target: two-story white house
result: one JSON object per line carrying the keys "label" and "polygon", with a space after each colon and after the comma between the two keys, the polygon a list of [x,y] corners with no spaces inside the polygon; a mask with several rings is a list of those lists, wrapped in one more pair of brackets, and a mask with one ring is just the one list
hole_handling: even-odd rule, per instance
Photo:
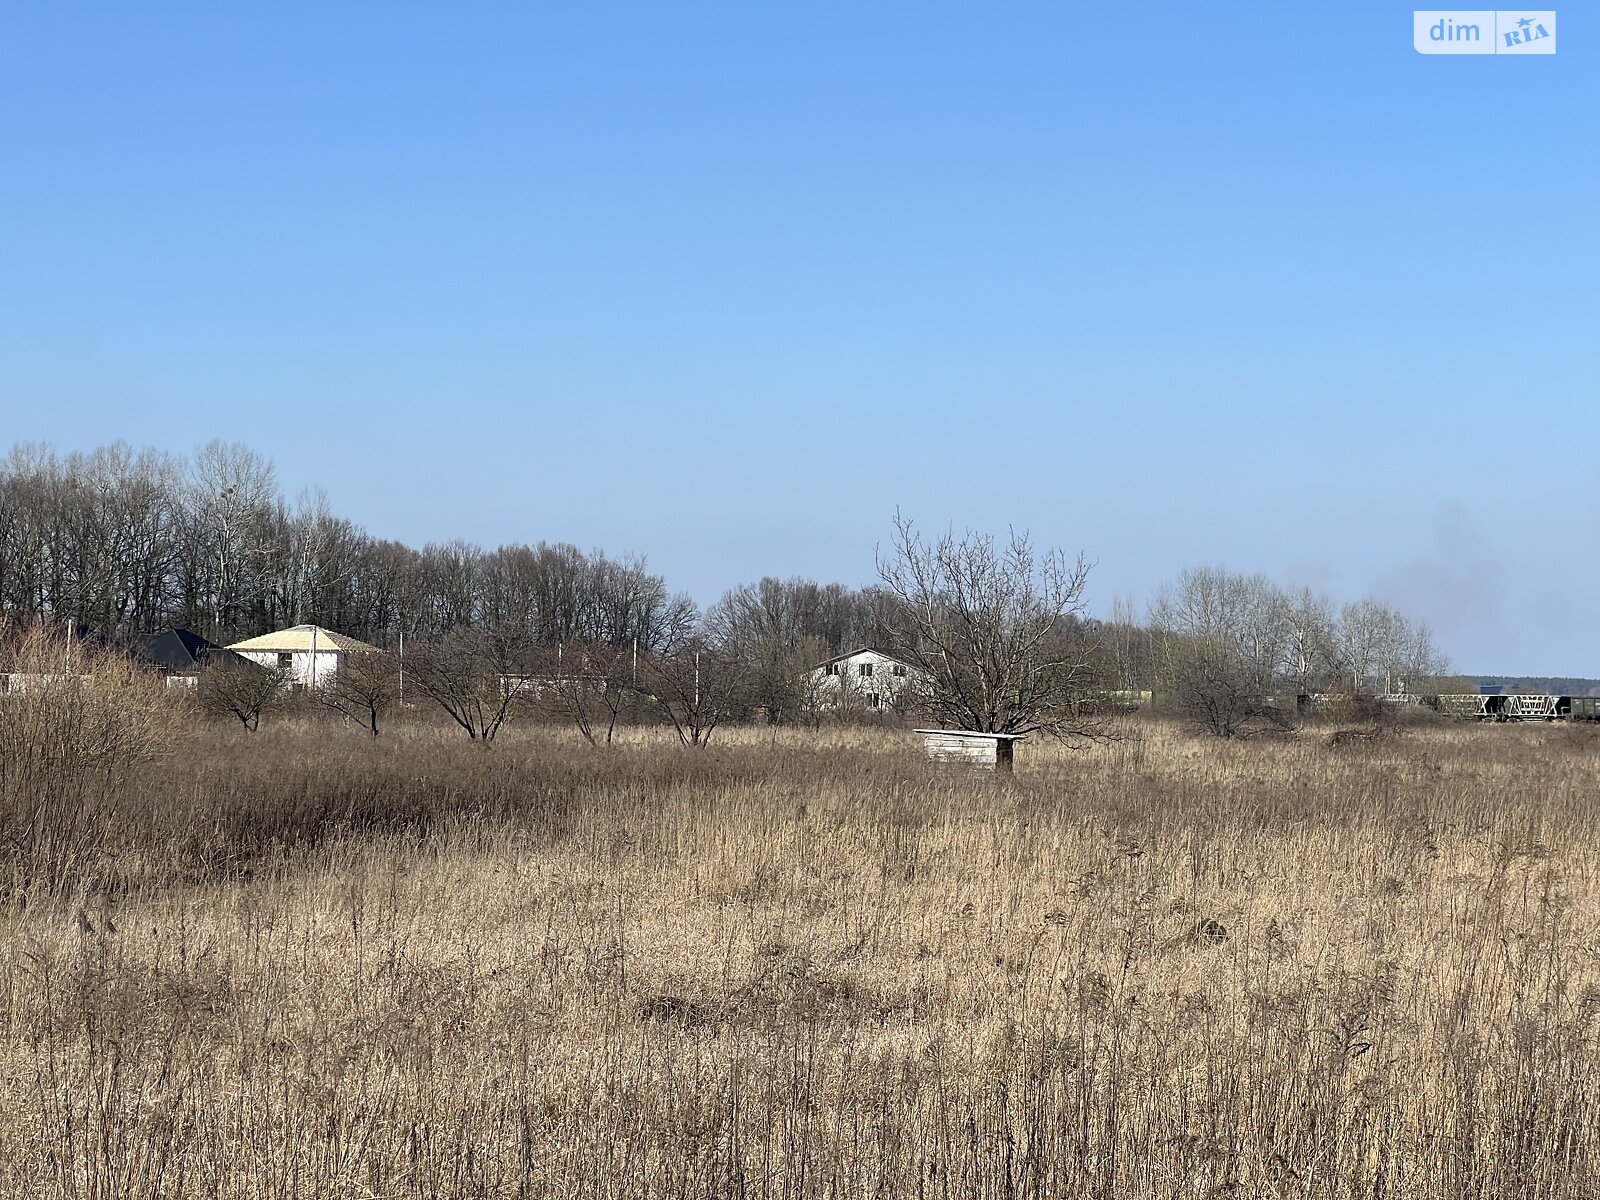
{"label": "two-story white house", "polygon": [[302,624],[230,645],[227,649],[263,666],[288,670],[295,685],[314,689],[337,675],[351,654],[376,649],[365,642],[311,624]]}
{"label": "two-story white house", "polygon": [[895,709],[897,697],[920,679],[920,673],[892,650],[878,647],[862,647],[819,664],[810,672],[813,691],[818,707],[829,708],[853,705],[869,710]]}

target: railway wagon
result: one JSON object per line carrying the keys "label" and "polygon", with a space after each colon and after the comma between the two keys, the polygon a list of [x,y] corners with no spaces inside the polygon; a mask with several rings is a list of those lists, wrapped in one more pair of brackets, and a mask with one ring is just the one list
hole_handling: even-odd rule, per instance
{"label": "railway wagon", "polygon": [[1572,720],[1595,721],[1600,721],[1600,697],[1592,696],[1581,697],[1575,696],[1565,699],[1568,706],[1568,715]]}
{"label": "railway wagon", "polygon": [[1433,697],[1431,706],[1442,714],[1460,719],[1489,719],[1492,715],[1487,702],[1492,699],[1501,699],[1480,694],[1445,694]]}
{"label": "railway wagon", "polygon": [[1542,694],[1471,694],[1413,695],[1379,695],[1379,701],[1394,704],[1417,703],[1455,719],[1499,722],[1572,720],[1600,722],[1600,696],[1573,696]]}
{"label": "railway wagon", "polygon": [[1504,697],[1505,703],[1502,709],[1502,719],[1511,720],[1553,720],[1559,714],[1562,698],[1550,695],[1533,695],[1516,694]]}

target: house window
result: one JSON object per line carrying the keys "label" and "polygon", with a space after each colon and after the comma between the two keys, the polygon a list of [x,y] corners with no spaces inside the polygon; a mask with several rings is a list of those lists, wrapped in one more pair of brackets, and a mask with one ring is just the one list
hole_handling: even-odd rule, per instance
{"label": "house window", "polygon": [[904,677],[907,673],[906,665],[897,663],[892,666],[892,674],[897,677]]}
{"label": "house window", "polygon": [[277,664],[280,669],[289,669],[292,665],[292,653],[288,652],[279,652],[277,656]]}
{"label": "house window", "polygon": [[873,663],[863,663],[858,665],[858,674],[862,677],[871,677],[873,674]]}
{"label": "house window", "polygon": [[840,674],[840,664],[836,663],[828,663],[825,668],[825,673],[830,676],[836,676]]}
{"label": "house window", "polygon": [[871,708],[876,709],[881,708],[882,700],[881,696],[877,693],[870,693],[868,696],[868,703]]}

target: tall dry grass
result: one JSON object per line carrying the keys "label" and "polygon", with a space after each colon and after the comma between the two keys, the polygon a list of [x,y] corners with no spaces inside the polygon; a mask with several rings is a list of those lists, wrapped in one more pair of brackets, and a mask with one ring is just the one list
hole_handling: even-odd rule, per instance
{"label": "tall dry grass", "polygon": [[185,697],[169,692],[160,677],[135,667],[124,654],[93,644],[75,643],[39,624],[16,633],[0,626],[0,670],[8,675],[7,693],[0,697],[0,888],[12,895],[48,894],[59,897],[98,886],[94,865],[105,860],[122,819],[123,798],[139,767],[164,760],[183,739],[193,713]]}
{"label": "tall dry grass", "polygon": [[254,737],[227,733],[132,780],[87,869],[96,890],[31,895],[0,922],[0,1195],[22,1197],[616,1196],[1593,1197],[1600,1189],[1595,1037],[1600,1030],[1600,843],[1594,809],[1600,742],[1581,729],[1443,729],[1336,753],[1320,737],[1242,746],[1198,741],[1157,725],[1083,756],[1027,745],[1011,783],[933,773],[893,734],[747,735],[696,753],[639,738],[608,753],[555,733],[510,731],[488,751],[417,728],[389,741],[288,723]]}

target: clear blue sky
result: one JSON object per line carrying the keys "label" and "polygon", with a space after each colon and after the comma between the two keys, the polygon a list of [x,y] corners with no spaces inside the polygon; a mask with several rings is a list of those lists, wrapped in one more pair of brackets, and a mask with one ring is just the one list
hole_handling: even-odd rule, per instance
{"label": "clear blue sky", "polygon": [[9,4],[0,27],[0,438],[83,448],[116,437],[184,452],[213,437],[245,441],[275,459],[286,488],[323,484],[338,512],[400,539],[555,540],[636,552],[703,601],[764,573],[866,582],[896,504],[928,525],[1019,526],[1096,559],[1092,605],[1149,593],[1185,564],[1215,563],[1321,588],[1340,601],[1371,591],[1429,620],[1461,670],[1600,674],[1600,417],[1596,410],[1600,83],[1590,11],[1563,8],[1555,58],[1417,56],[1408,8],[1386,5],[893,4],[323,5]]}

